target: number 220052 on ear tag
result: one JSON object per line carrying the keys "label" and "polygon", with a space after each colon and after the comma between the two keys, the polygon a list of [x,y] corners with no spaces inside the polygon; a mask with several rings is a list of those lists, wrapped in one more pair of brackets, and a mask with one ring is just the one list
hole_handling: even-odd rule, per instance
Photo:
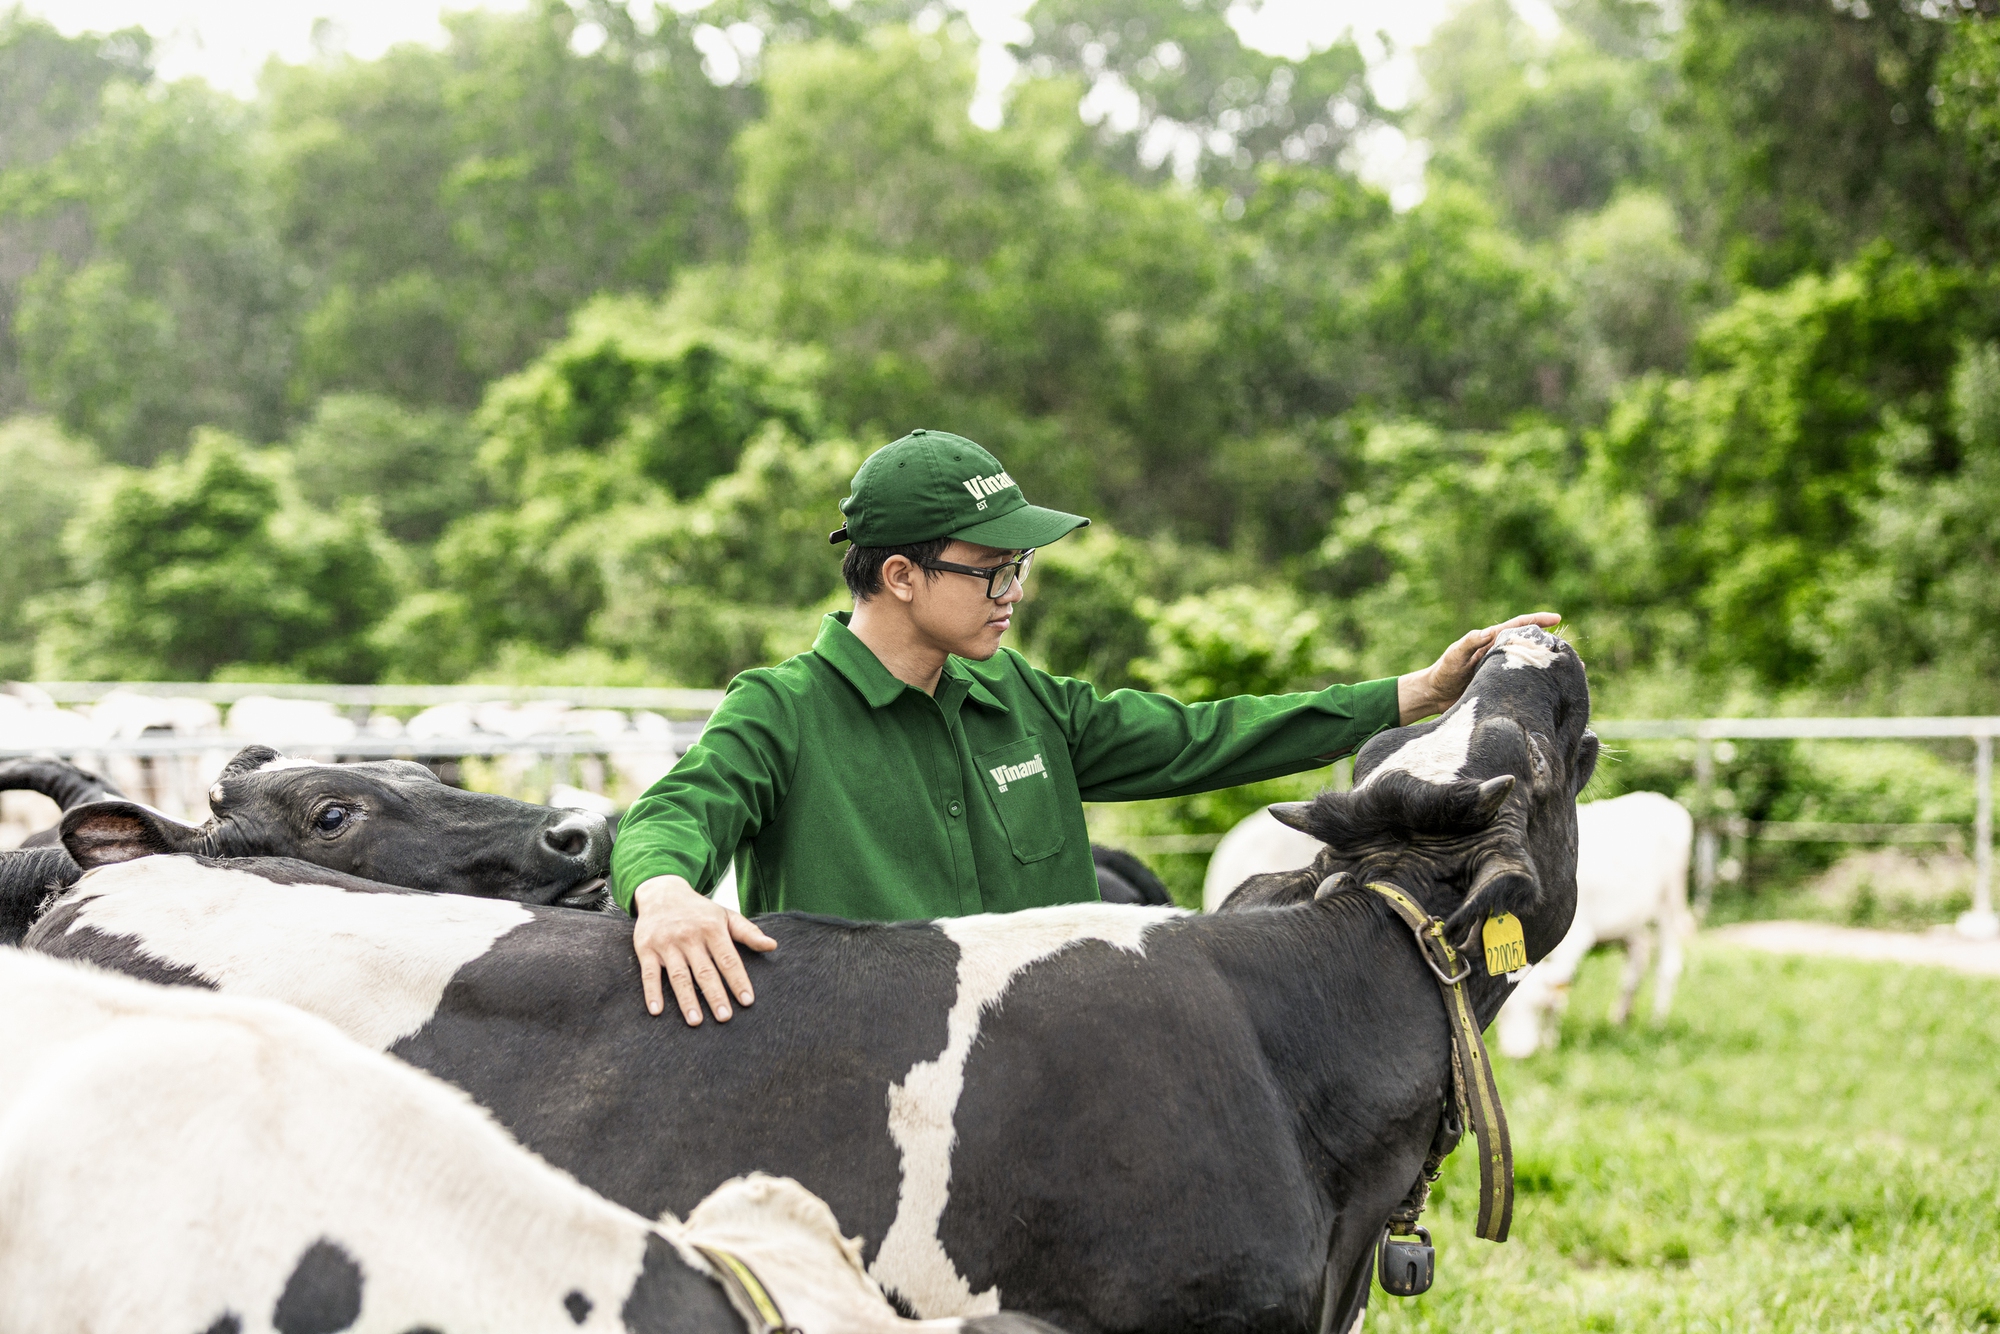
{"label": "number 220052 on ear tag", "polygon": [[1488,975],[1497,977],[1529,966],[1521,923],[1513,914],[1503,912],[1489,916],[1484,925],[1482,935]]}

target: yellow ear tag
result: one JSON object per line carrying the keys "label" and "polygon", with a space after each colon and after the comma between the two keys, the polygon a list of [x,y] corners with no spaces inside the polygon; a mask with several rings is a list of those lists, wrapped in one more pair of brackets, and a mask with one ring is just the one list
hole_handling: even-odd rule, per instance
{"label": "yellow ear tag", "polygon": [[1487,971],[1490,976],[1497,977],[1529,966],[1521,923],[1513,914],[1503,912],[1489,916],[1483,927],[1482,934]]}

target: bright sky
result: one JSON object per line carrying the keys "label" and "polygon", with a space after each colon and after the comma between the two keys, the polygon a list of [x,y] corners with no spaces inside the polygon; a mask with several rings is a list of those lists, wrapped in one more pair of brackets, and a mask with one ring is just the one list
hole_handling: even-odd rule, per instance
{"label": "bright sky", "polygon": [[[257,75],[270,55],[295,64],[313,56],[312,34],[316,19],[331,19],[342,50],[371,59],[399,42],[441,42],[440,12],[476,6],[415,0],[83,0],[29,0],[25,7],[70,34],[140,25],[155,36],[158,72],[169,80],[196,74],[218,87],[246,96],[254,94]],[[1408,49],[1423,42],[1456,0],[1263,0],[1262,5],[1241,4],[1231,19],[1248,45],[1296,58],[1352,29],[1375,66],[1371,79],[1378,96],[1391,106],[1407,103],[1415,76]],[[1012,76],[1014,65],[1003,44],[1027,35],[1020,18],[1031,0],[952,0],[982,40],[981,96],[973,115],[984,123],[998,118],[998,94]],[[1363,146],[1362,174],[1390,189],[1404,206],[1421,197],[1422,151],[1387,129]],[[1556,19],[1546,0],[1514,0],[1523,17],[1539,29],[1552,30]],[[486,0],[485,9],[518,9],[527,0]],[[705,0],[668,0],[679,8],[698,9]],[[1390,50],[1375,39],[1376,32],[1387,32]],[[650,8],[654,0],[633,0],[634,7]]]}

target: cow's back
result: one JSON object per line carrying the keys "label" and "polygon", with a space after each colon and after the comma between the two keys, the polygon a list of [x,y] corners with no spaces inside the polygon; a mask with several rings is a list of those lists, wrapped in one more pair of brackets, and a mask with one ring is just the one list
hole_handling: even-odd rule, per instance
{"label": "cow's back", "polygon": [[1666,912],[1678,912],[1686,897],[1686,881],[1693,828],[1692,816],[1676,800],[1656,792],[1644,791],[1578,806],[1578,919],[1596,941],[1623,939],[1647,927]]}
{"label": "cow's back", "polygon": [[[469,1091],[524,1142],[595,1190],[646,1215],[683,1214],[725,1180],[755,1171],[796,1178],[828,1200],[845,1228],[878,1244],[893,1219],[901,1157],[886,1128],[890,1086],[946,1046],[945,1020],[954,992],[955,949],[925,924],[859,925],[786,915],[758,919],[780,946],[770,954],[742,953],[757,1000],[727,1022],[688,1027],[676,1014],[647,1014],[627,919],[548,909],[493,951],[465,965],[447,988],[435,1020],[389,1050]],[[758,1125],[783,1129],[767,1136],[751,1132]]]}
{"label": "cow's back", "polygon": [[[646,1014],[626,926],[548,911],[455,979],[434,1023],[391,1050],[465,1088],[529,1145],[594,1189],[645,1214],[683,1213],[725,1180],[752,1170],[793,1177],[827,1201],[875,1275],[925,1315],[992,1309],[997,1302],[1093,1327],[1073,1301],[1078,1268],[1093,1272],[1092,1306],[1129,1309],[1135,1327],[1184,1307],[1191,1293],[1213,1284],[1219,1304],[1262,1289],[1273,1327],[1292,1326],[1318,1283],[1326,1228],[1311,1168],[1295,1149],[1290,1096],[1273,1082],[1237,992],[1175,931],[1147,933],[1142,954],[1093,938],[1073,940],[1011,974],[995,1004],[968,1010],[958,1002],[981,966],[937,924],[855,924],[787,914],[758,918],[779,948],[744,958],[758,1000],[723,1025]],[[1146,909],[1079,905],[1118,924],[1137,924]],[[1173,1101],[1132,1097],[1181,1069]],[[1170,1197],[1204,1201],[1184,1215],[1165,1216],[1147,1202]],[[1151,1234],[1159,1267],[1133,1266],[1134,1239]],[[929,1124],[942,1125],[944,1157],[925,1148]]]}

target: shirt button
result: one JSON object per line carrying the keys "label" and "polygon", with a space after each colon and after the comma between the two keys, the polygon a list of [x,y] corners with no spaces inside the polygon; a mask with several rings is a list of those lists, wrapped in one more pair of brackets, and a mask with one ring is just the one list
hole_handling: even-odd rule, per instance
{"label": "shirt button", "polygon": [[953,800],[948,803],[948,812],[951,817],[959,817],[962,813],[962,807],[960,801]]}

